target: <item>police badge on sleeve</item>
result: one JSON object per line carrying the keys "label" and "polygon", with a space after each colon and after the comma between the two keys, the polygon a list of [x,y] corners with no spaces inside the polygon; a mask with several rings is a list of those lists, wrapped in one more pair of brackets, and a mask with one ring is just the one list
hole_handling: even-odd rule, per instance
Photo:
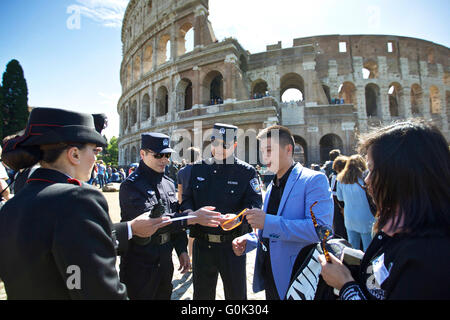
{"label": "police badge on sleeve", "polygon": [[250,184],[252,188],[256,193],[260,193],[261,191],[261,187],[258,179],[256,178],[255,178],[250,181]]}

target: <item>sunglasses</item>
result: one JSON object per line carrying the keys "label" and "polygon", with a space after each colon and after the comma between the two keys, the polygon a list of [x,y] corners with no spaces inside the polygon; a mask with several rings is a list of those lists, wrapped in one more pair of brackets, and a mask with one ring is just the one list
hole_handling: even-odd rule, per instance
{"label": "sunglasses", "polygon": [[321,246],[327,262],[331,263],[331,259],[329,253],[329,252],[326,247],[326,241],[332,238],[333,237],[333,233],[332,229],[326,226],[319,226],[316,218],[313,211],[313,207],[317,205],[319,201],[316,201],[311,205],[310,210],[311,217],[317,234],[321,242]]}
{"label": "sunglasses", "polygon": [[[237,223],[233,225],[234,221],[245,215],[248,209],[244,209],[244,210],[239,213],[239,214],[220,225],[223,230],[226,231],[230,231],[240,226],[242,223],[244,219],[242,219]],[[261,244],[263,251],[267,252],[267,249],[263,242],[258,238],[260,244]],[[257,234],[256,231],[257,230],[254,230],[255,234]],[[227,225],[230,225],[231,223],[231,226],[227,227]]]}
{"label": "sunglasses", "polygon": [[162,159],[164,157],[168,159],[171,157],[171,153],[151,153],[154,158],[160,160],[158,159]]}

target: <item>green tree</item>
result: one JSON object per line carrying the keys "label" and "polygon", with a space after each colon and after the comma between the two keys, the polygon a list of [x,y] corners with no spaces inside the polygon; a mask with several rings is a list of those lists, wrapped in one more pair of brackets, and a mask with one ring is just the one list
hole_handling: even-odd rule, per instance
{"label": "green tree", "polygon": [[28,105],[28,90],[22,67],[17,60],[11,60],[7,65],[6,70],[3,74],[2,82],[3,98],[2,106],[4,126],[3,131],[3,135],[6,136],[19,132],[25,128],[29,116]]}
{"label": "green tree", "polygon": [[3,134],[3,130],[5,123],[4,125],[3,114],[3,96],[2,87],[0,84],[0,141],[2,141],[4,137]]}
{"label": "green tree", "polygon": [[107,146],[103,151],[102,153],[102,157],[101,157],[104,162],[112,165],[113,166],[118,166],[118,140],[116,137],[112,137]]}

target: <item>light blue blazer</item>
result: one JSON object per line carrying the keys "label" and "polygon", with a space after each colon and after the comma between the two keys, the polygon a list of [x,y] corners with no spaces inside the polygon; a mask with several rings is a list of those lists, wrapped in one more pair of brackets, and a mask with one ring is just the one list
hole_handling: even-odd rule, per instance
{"label": "light blue blazer", "polygon": [[[319,241],[310,214],[310,208],[313,203],[319,201],[313,210],[319,224],[332,226],[334,207],[331,190],[326,176],[322,173],[305,168],[298,163],[293,169],[287,181],[278,210],[277,215],[266,214],[264,229],[258,231],[259,237],[270,239],[270,254],[272,270],[274,279],[280,299],[284,299],[288,288],[293,266],[297,256],[301,249],[310,244]],[[262,249],[255,234],[247,234],[246,253],[257,248],[253,286],[254,293],[265,289],[264,279],[262,275],[263,263]],[[266,193],[263,210],[266,212],[272,188],[270,183]]]}

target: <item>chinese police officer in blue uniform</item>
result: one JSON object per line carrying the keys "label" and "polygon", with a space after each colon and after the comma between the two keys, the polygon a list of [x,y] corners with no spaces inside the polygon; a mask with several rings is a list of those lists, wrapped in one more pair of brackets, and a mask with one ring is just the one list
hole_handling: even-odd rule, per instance
{"label": "chinese police officer in blue uniform", "polygon": [[[262,198],[257,172],[253,167],[235,157],[237,127],[225,124],[215,124],[211,140],[211,152],[213,157],[197,163],[192,166],[189,184],[183,194],[182,210],[190,210],[194,211],[205,206],[211,206],[224,215],[237,214],[247,208],[261,208]],[[243,300],[247,299],[246,278],[246,263],[245,256],[238,257],[233,253],[232,246],[233,239],[252,231],[245,218],[239,227],[227,232],[219,227],[206,227],[197,225],[190,227],[190,236],[195,238],[193,249],[193,274],[194,300],[214,300],[218,276],[219,272],[223,283],[226,300]]]}
{"label": "chinese police officer in blue uniform", "polygon": [[[173,264],[172,259],[172,252],[175,247],[180,263],[180,269],[183,274],[190,269],[190,262],[187,253],[187,236],[185,230],[188,224],[199,223],[216,226],[221,222],[219,213],[204,209],[191,213],[194,218],[174,222],[169,225],[162,223],[158,231],[149,238],[133,237],[126,252],[122,257],[120,268],[120,277],[122,282],[126,284],[128,293],[130,299],[147,299],[170,300],[172,289]],[[142,143],[140,152],[141,160],[139,166],[121,185],[119,196],[122,221],[130,221],[147,211],[151,218],[166,216],[171,218],[184,216],[189,213],[180,213],[175,187],[173,181],[163,174],[173,151],[170,147],[170,140],[168,136],[158,133],[148,133],[142,135]]]}

